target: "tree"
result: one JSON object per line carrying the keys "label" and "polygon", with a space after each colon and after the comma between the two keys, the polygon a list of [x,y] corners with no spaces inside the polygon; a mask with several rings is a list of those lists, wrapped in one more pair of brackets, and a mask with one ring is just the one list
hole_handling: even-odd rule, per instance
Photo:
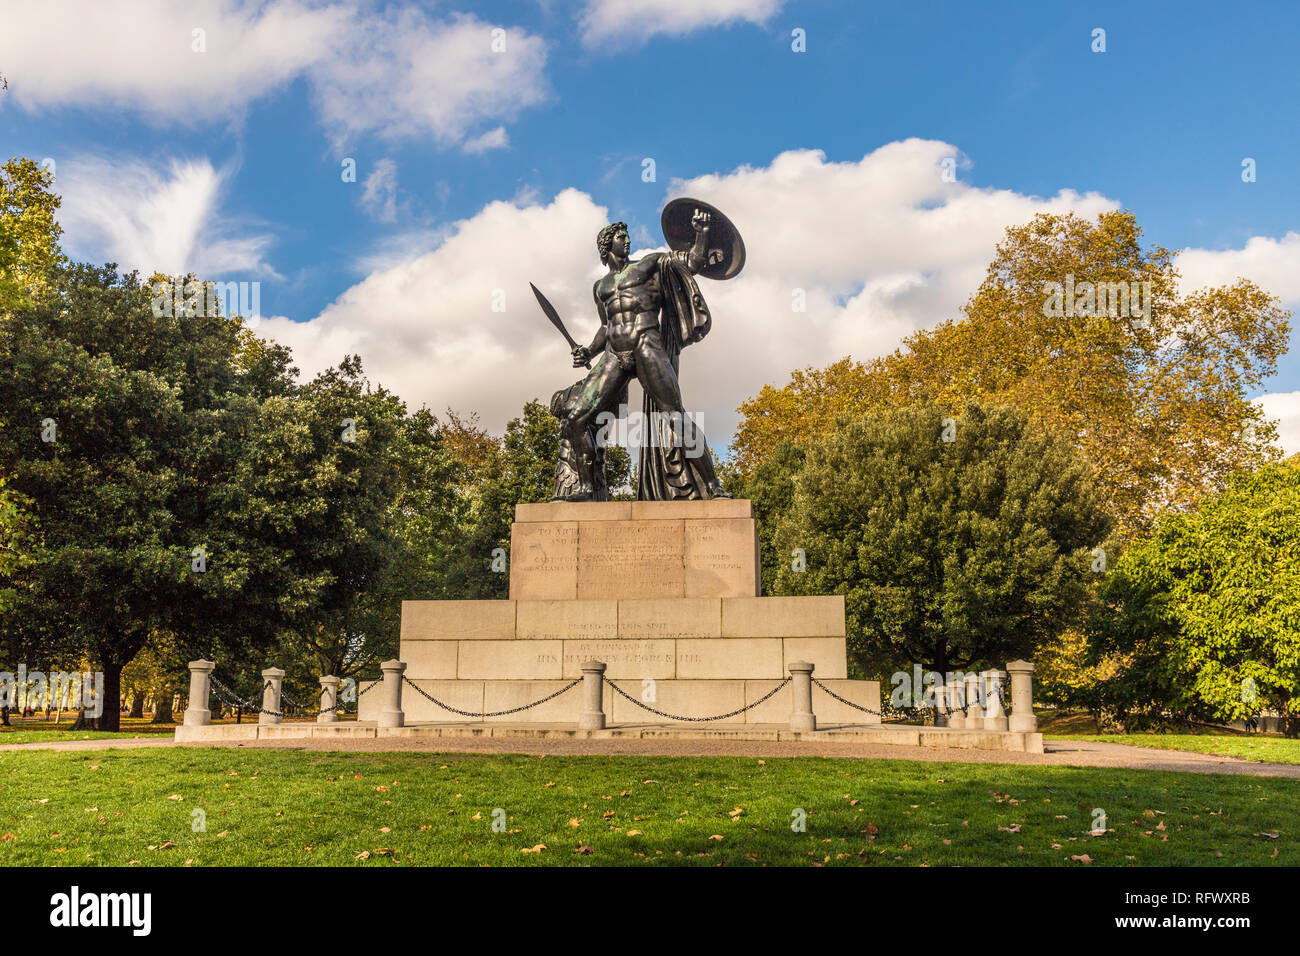
{"label": "tree", "polygon": [[62,231],[54,217],[61,201],[50,189],[51,177],[34,160],[15,157],[0,167],[0,312],[17,308],[48,288],[50,270],[65,261],[58,244]]}
{"label": "tree", "polygon": [[876,676],[917,663],[942,673],[1033,654],[1038,644],[1080,615],[1088,592],[1090,551],[1105,538],[1109,526],[1090,466],[1067,445],[1032,424],[1017,410],[969,403],[958,421],[936,404],[918,404],[839,423],[832,435],[811,445],[794,482],[793,506],[780,520],[774,540],[780,553],[800,548],[807,554],[807,571],[797,571],[787,562],[776,564],[776,594],[844,594],[850,659],[861,676]]}
{"label": "tree", "polygon": [[1222,721],[1246,718],[1267,708],[1282,713],[1291,734],[1300,732],[1300,527],[1300,465],[1293,460],[1234,475],[1224,492],[1204,498],[1190,514],[1170,514],[1157,523],[1152,535],[1128,548],[1105,578],[1101,596],[1106,605],[1089,629],[1097,655],[1122,655],[1124,668],[1101,687],[1101,705],[1126,723],[1163,719],[1174,713]]}
{"label": "tree", "polygon": [[36,539],[31,564],[6,582],[18,593],[20,606],[0,624],[0,630],[49,651],[61,634],[92,657],[104,675],[103,729],[118,729],[121,672],[154,632],[169,632],[197,646],[217,634],[237,641],[267,639],[272,622],[256,611],[275,606],[273,597],[257,594],[266,568],[251,561],[221,563],[208,575],[213,523],[239,461],[248,456],[247,433],[265,397],[290,385],[287,351],[271,347],[243,354],[248,339],[238,317],[156,310],[152,290],[134,274],[119,277],[114,266],[55,265],[48,270],[49,286],[24,307],[0,314],[0,418],[11,425],[0,433],[0,463],[27,501]]}
{"label": "tree", "polygon": [[[967,400],[1013,405],[1067,438],[1096,466],[1098,483],[1123,535],[1138,533],[1165,509],[1187,510],[1202,494],[1220,489],[1230,472],[1274,458],[1275,429],[1246,398],[1274,369],[1287,344],[1289,313],[1278,308],[1278,300],[1244,278],[1226,287],[1180,293],[1174,253],[1159,247],[1142,249],[1140,230],[1130,212],[1109,212],[1093,223],[1073,215],[1040,215],[1027,225],[1008,229],[985,278],[958,321],[948,320],[906,339],[902,350],[864,364],[845,359],[824,369],[796,372],[785,389],[766,388],[741,406],[742,418],[733,447],[739,471],[746,477],[784,441],[803,443],[806,435],[826,434],[840,415],[932,400],[955,414]],[[1137,282],[1139,307],[1097,292],[1099,286],[1113,283],[1129,292]],[[1069,311],[1063,303],[1066,283],[1079,283]],[[1049,295],[1049,283],[1060,283],[1061,302]],[[1084,281],[1093,285],[1091,298],[1084,294]]]}

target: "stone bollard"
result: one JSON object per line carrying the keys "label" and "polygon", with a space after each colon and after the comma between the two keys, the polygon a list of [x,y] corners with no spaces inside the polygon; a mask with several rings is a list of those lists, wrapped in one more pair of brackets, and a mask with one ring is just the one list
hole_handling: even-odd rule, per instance
{"label": "stone bollard", "polygon": [[993,731],[1008,731],[1008,721],[1004,707],[1003,698],[1006,676],[1005,672],[997,669],[991,669],[984,672],[986,703],[985,715],[983,719],[983,729]]}
{"label": "stone bollard", "polygon": [[603,711],[603,676],[606,670],[606,662],[591,660],[581,664],[583,679],[583,695],[584,699],[583,710],[580,714],[577,728],[588,731],[606,729],[606,716]]}
{"label": "stone bollard", "polygon": [[211,713],[209,706],[211,678],[216,663],[202,659],[189,662],[190,680],[189,702],[184,715],[183,726],[204,726],[211,724]]}
{"label": "stone bollard", "polygon": [[259,724],[268,725],[282,724],[282,683],[286,672],[282,669],[272,667],[261,671],[264,684],[268,681],[270,686],[264,686]]}
{"label": "stone bollard", "polygon": [[790,727],[791,731],[808,732],[816,731],[816,718],[812,708],[812,674],[815,666],[810,662],[797,661],[790,664],[788,669],[792,679],[792,711],[790,719]]}
{"label": "stone bollard", "polygon": [[937,672],[932,672],[938,677],[932,686],[934,696],[934,727],[948,727],[948,693],[947,686],[943,679],[942,675]]}
{"label": "stone bollard", "polygon": [[1006,668],[1011,677],[1012,712],[1009,723],[1009,729],[1014,732],[1037,732],[1037,722],[1033,711],[1032,674],[1035,668],[1032,663],[1022,660],[1008,662]]}
{"label": "stone bollard", "polygon": [[964,684],[961,678],[954,673],[947,678],[946,687],[948,694],[949,713],[947,727],[958,729],[965,728],[967,724],[963,698],[965,694]]}
{"label": "stone bollard", "polygon": [[403,662],[394,659],[380,663],[383,685],[383,705],[378,718],[378,727],[385,728],[404,727],[404,713],[402,709],[402,690],[403,676],[407,665]]}
{"label": "stone bollard", "polygon": [[967,729],[983,729],[983,708],[981,704],[980,685],[980,675],[974,671],[965,673],[966,723]]}
{"label": "stone bollard", "polygon": [[337,709],[341,679],[336,676],[324,676],[319,679],[322,689],[320,697],[320,712],[317,719],[319,724],[331,723],[339,721]]}

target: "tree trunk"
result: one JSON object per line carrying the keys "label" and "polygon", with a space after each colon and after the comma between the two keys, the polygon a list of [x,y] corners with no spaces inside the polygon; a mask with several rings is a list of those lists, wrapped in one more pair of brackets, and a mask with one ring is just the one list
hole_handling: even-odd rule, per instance
{"label": "tree trunk", "polygon": [[134,696],[132,701],[132,705],[129,717],[135,719],[142,719],[144,708],[144,695],[138,691]]}
{"label": "tree trunk", "polygon": [[10,726],[10,708],[7,704],[0,708],[0,725],[6,726]]}
{"label": "tree trunk", "polygon": [[120,730],[121,682],[122,665],[105,659],[102,663],[104,677],[102,714],[98,721],[100,730],[116,732]]}
{"label": "tree trunk", "polygon": [[173,706],[173,693],[169,687],[164,687],[160,693],[151,724],[167,724],[174,723]]}

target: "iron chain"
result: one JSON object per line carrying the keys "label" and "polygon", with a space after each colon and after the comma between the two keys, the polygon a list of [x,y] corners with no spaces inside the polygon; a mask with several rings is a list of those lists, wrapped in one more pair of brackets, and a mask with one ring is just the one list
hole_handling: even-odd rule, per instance
{"label": "iron chain", "polygon": [[626,693],[611,680],[603,677],[604,682],[609,684],[613,690],[635,705],[654,714],[676,721],[689,722],[711,722],[725,719],[745,712],[769,699],[790,682],[791,678],[785,678],[775,687],[761,698],[734,711],[712,717],[689,717],[670,714],[649,706]]}

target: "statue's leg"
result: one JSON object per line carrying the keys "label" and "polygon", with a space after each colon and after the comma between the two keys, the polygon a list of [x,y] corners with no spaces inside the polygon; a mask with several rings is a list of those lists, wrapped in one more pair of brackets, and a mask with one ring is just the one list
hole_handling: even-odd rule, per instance
{"label": "statue's leg", "polygon": [[[641,334],[637,351],[637,373],[642,386],[658,407],[659,411],[668,415],[667,441],[681,448],[705,486],[700,492],[703,497],[731,497],[721,488],[704,433],[686,413],[681,397],[678,378],[657,330]],[[656,424],[649,423],[653,431]]]}

